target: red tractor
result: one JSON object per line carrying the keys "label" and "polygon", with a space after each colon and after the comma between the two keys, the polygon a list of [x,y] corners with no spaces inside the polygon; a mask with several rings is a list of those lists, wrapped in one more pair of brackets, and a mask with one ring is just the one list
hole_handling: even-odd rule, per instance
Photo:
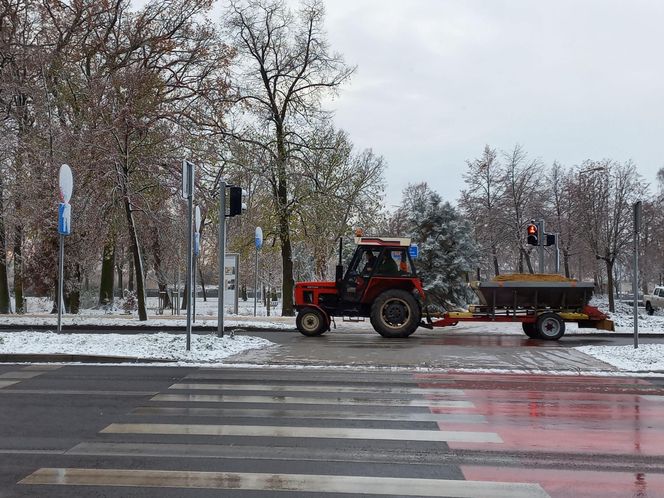
{"label": "red tractor", "polygon": [[404,238],[356,237],[357,248],[345,273],[341,261],[341,244],[335,282],[298,282],[295,287],[295,307],[298,312],[296,323],[298,329],[304,336],[318,336],[329,330],[333,317],[347,317],[354,319],[368,317],[375,330],[385,338],[404,338],[412,334],[420,325],[425,294],[409,253],[410,239]]}

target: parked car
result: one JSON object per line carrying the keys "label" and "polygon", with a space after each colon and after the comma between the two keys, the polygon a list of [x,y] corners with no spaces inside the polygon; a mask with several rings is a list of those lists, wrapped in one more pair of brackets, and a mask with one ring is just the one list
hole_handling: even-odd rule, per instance
{"label": "parked car", "polygon": [[644,295],[645,304],[646,310],[649,315],[653,315],[656,310],[659,309],[664,308],[664,286],[656,286],[652,294],[648,294]]}

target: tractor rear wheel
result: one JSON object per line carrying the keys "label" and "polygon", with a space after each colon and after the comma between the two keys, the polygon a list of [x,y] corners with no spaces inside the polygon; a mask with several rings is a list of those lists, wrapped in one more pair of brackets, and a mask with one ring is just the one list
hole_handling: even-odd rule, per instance
{"label": "tractor rear wheel", "polygon": [[386,338],[404,338],[409,336],[414,333],[420,323],[421,313],[419,306],[414,297],[408,292],[396,289],[392,289],[384,292],[378,296],[372,305],[370,319],[372,325],[377,332],[382,336]]}
{"label": "tractor rear wheel", "polygon": [[558,314],[551,312],[542,313],[537,319],[536,324],[536,329],[540,338],[546,340],[558,340],[565,333],[565,323]]}
{"label": "tractor rear wheel", "polygon": [[539,339],[540,337],[539,333],[537,331],[536,325],[534,322],[530,323],[522,322],[522,327],[524,332],[529,338],[534,339]]}
{"label": "tractor rear wheel", "polygon": [[298,312],[296,319],[296,326],[299,332],[308,337],[313,337],[322,335],[327,329],[327,322],[321,311],[315,308],[307,307]]}

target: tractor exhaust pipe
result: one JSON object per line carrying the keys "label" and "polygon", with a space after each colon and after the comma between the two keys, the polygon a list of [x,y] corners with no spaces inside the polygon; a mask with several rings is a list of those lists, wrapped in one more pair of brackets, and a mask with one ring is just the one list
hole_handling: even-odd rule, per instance
{"label": "tractor exhaust pipe", "polygon": [[343,241],[343,237],[339,237],[339,258],[338,263],[336,267],[335,281],[339,284],[340,284],[343,278],[343,263],[342,259]]}

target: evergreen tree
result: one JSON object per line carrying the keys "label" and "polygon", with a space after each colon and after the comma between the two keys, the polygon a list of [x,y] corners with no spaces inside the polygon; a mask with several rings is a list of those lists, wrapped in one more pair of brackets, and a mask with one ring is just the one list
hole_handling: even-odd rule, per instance
{"label": "evergreen tree", "polygon": [[449,308],[465,305],[472,300],[472,293],[467,284],[469,275],[477,265],[479,254],[469,223],[460,215],[459,211],[448,202],[443,202],[441,196],[430,189],[426,183],[410,185],[404,190],[401,212],[405,230],[419,246],[420,251],[416,266],[430,304],[435,308]]}

